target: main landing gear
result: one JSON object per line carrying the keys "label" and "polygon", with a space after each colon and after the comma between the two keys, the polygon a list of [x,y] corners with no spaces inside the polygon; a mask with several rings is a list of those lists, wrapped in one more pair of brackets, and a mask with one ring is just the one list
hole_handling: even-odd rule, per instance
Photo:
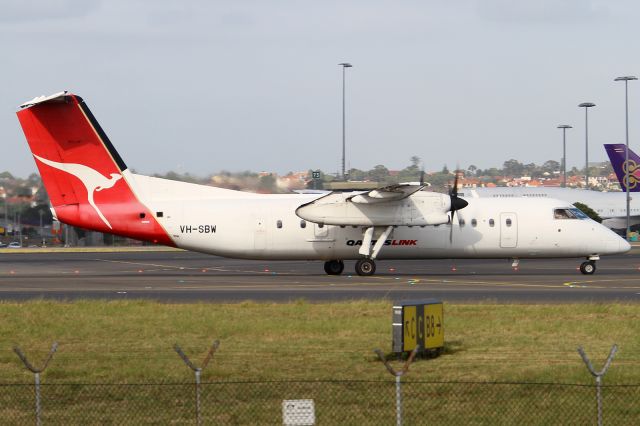
{"label": "main landing gear", "polygon": [[355,265],[355,269],[357,274],[361,276],[370,276],[374,274],[376,270],[376,265],[373,259],[364,258],[357,261]]}
{"label": "main landing gear", "polygon": [[[358,275],[363,276],[370,276],[374,274],[376,270],[376,265],[374,260],[366,258],[357,261],[355,265],[355,270]],[[329,275],[339,275],[343,273],[344,269],[344,262],[341,260],[331,260],[324,263],[324,268],[325,272]]]}
{"label": "main landing gear", "polygon": [[344,262],[341,260],[331,260],[325,262],[324,267],[325,272],[329,275],[339,275],[343,272],[344,268]]}
{"label": "main landing gear", "polygon": [[[376,271],[375,259],[393,230],[393,226],[387,226],[385,227],[369,227],[365,229],[363,234],[362,245],[359,250],[359,254],[365,256],[356,262],[355,267],[355,272],[360,276],[372,276]],[[331,260],[325,262],[324,266],[325,272],[329,275],[338,275],[342,273],[344,269],[344,262],[341,260]],[[374,233],[376,238],[374,243]]]}

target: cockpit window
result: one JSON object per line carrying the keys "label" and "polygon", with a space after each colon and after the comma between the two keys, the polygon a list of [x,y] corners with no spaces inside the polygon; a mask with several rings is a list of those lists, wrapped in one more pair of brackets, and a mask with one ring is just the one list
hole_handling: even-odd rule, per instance
{"label": "cockpit window", "polygon": [[588,219],[588,216],[583,212],[577,208],[571,208],[570,211],[579,219]]}
{"label": "cockpit window", "polygon": [[589,217],[577,208],[559,208],[554,210],[554,219],[586,219]]}

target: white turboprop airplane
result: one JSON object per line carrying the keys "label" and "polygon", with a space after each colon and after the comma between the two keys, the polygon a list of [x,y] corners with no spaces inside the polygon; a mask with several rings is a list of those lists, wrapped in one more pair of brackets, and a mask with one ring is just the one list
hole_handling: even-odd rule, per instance
{"label": "white turboprop airplane", "polygon": [[422,185],[397,185],[366,192],[318,194],[262,195],[174,181],[134,174],[126,166],[81,97],[65,92],[37,98],[23,104],[17,114],[51,201],[54,217],[66,224],[170,246],[228,257],[283,260],[299,259],[324,261],[325,273],[332,275],[342,274],[345,259],[356,259],[356,272],[360,275],[375,274],[375,259],[510,258],[516,262],[521,258],[586,258],[580,269],[585,274],[592,274],[600,255],[625,253],[631,245],[610,230],[591,220],[567,202],[550,199],[471,199],[467,202],[453,193],[449,195],[424,191]]}

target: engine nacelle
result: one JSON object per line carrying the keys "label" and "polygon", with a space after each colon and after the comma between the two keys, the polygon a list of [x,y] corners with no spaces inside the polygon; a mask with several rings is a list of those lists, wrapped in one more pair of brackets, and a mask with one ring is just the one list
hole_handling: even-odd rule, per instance
{"label": "engine nacelle", "polygon": [[359,202],[358,194],[348,193],[332,193],[299,207],[295,212],[299,217],[310,222],[332,225],[345,226],[416,226],[445,224],[449,222],[449,211],[451,203],[451,199],[449,195],[431,192],[421,191],[413,194],[409,197],[397,200],[372,203],[368,202]]}

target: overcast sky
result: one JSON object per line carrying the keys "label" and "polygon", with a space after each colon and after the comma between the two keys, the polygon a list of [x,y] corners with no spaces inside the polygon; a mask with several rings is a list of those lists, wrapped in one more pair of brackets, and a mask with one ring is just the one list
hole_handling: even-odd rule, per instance
{"label": "overcast sky", "polygon": [[[347,166],[368,170],[381,163],[392,169],[404,168],[413,154],[421,157],[427,170],[475,164],[478,168],[499,167],[510,158],[539,164],[550,159],[561,160],[562,139],[558,124],[574,125],[568,133],[568,166],[583,166],[585,149],[584,110],[576,106],[585,100],[598,105],[589,112],[590,161],[606,160],[602,143],[624,142],[624,84],[612,80],[619,75],[640,75],[640,2],[609,0],[417,0],[413,1],[197,0],[0,0],[0,140],[3,146],[0,167],[22,177],[36,170],[15,114],[18,105],[35,96],[69,90],[83,97],[130,168],[142,173],[175,171],[203,176],[216,171],[266,170],[281,173],[316,168],[335,173],[341,162],[342,72],[338,62],[349,61],[354,67],[347,70]],[[632,149],[640,150],[640,82],[630,83],[630,133]]]}

